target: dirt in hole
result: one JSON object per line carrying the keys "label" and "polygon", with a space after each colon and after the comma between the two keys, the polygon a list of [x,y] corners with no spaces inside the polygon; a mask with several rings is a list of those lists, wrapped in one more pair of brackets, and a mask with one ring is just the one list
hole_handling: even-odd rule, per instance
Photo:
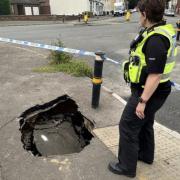
{"label": "dirt in hole", "polygon": [[27,110],[21,114],[20,118],[20,122],[21,140],[23,144],[24,149],[33,153],[33,155],[38,156],[61,155],[65,154],[78,153],[83,150],[84,147],[90,144],[90,142],[93,137],[91,132],[95,125],[91,121],[81,114],[75,101],[71,99],[68,95],[64,95],[43,105],[37,105]]}

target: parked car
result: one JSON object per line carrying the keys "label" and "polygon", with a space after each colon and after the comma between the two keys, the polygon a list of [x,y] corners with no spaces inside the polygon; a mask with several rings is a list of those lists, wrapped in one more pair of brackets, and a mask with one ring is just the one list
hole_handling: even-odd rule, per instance
{"label": "parked car", "polygon": [[165,14],[167,16],[175,16],[175,12],[174,9],[165,9],[164,15]]}
{"label": "parked car", "polygon": [[133,9],[131,9],[130,12],[132,13],[137,12],[137,9],[135,8]]}
{"label": "parked car", "polygon": [[120,3],[114,3],[114,16],[123,16],[125,13],[125,4],[122,2],[118,2]]}

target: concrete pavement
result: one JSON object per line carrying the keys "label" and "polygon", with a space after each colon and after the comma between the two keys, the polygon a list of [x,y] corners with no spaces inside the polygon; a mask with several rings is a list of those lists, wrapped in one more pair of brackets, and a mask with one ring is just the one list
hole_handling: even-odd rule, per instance
{"label": "concrete pavement", "polygon": [[[90,79],[86,78],[77,78],[61,73],[36,73],[32,72],[33,68],[47,63],[47,59],[41,56],[41,52],[37,53],[32,53],[33,49],[24,50],[16,47],[1,43],[0,48],[1,59],[0,62],[0,86],[1,90],[0,99],[1,100],[0,109],[1,118],[0,125],[0,142],[1,146],[0,151],[0,176],[2,180],[61,180],[91,180],[95,179],[100,180],[121,180],[129,179],[123,176],[118,176],[110,173],[107,168],[108,162],[116,159],[118,138],[118,130],[117,126],[125,103],[118,95],[114,94],[106,88],[102,88],[100,106],[98,110],[91,109],[91,93],[92,85]],[[42,104],[64,94],[67,94],[73,98],[79,106],[82,113],[91,120],[95,122],[95,128],[94,132],[95,137],[91,142],[82,152],[69,155],[45,157],[34,157],[23,149],[22,144],[20,140],[19,123],[16,118],[25,110],[37,104]],[[137,180],[161,179],[165,180],[178,179],[180,175],[180,143],[179,134],[155,123],[156,135],[156,157],[154,165],[148,165],[138,162],[137,176]]]}

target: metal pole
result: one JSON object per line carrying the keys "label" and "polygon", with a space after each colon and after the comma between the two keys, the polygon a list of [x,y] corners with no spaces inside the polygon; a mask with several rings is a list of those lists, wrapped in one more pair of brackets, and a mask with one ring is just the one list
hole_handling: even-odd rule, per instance
{"label": "metal pole", "polygon": [[63,15],[62,20],[63,24],[65,21],[65,15]]}
{"label": "metal pole", "polygon": [[92,100],[92,108],[98,108],[99,105],[100,93],[102,81],[102,74],[103,68],[103,64],[105,57],[105,53],[101,52],[96,52],[98,53],[94,53],[96,54],[94,66],[94,74],[92,82],[93,83]]}
{"label": "metal pole", "polygon": [[79,23],[81,20],[81,15],[79,13],[78,18]]}

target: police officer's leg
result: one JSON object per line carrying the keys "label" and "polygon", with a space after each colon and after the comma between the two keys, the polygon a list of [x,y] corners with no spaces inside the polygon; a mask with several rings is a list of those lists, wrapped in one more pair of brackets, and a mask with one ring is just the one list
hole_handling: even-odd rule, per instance
{"label": "police officer's leg", "polygon": [[180,31],[178,31],[177,34],[177,41],[179,41]]}
{"label": "police officer's leg", "polygon": [[164,103],[167,97],[152,97],[147,104],[145,114],[145,124],[143,125],[139,135],[139,149],[140,147],[139,154],[139,159],[149,164],[153,163],[154,157],[154,145],[155,147],[154,138],[154,131],[153,127],[155,114],[162,106]]}
{"label": "police officer's leg", "polygon": [[123,112],[120,123],[119,127],[120,133],[119,152],[118,157],[120,164],[121,168],[126,171],[133,174],[134,173],[135,175],[136,171],[137,161],[138,157],[139,145],[139,133],[144,123],[144,120],[139,119],[136,115],[135,112],[138,102],[138,96],[132,95],[127,104]]}
{"label": "police officer's leg", "polygon": [[152,164],[154,159],[154,131],[153,127],[154,121],[154,114],[150,115],[152,116],[147,116],[146,118],[146,122],[142,128],[139,135],[139,152],[138,159],[143,161],[149,164]]}

